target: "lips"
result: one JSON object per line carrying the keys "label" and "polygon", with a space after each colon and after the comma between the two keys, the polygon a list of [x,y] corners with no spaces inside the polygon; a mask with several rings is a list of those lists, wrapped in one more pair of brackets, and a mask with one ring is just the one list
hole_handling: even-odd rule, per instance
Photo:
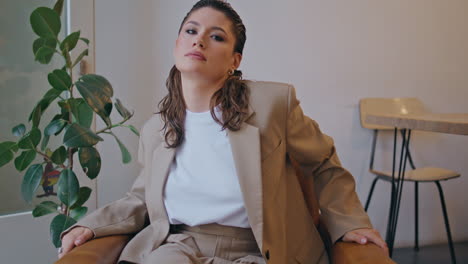
{"label": "lips", "polygon": [[206,61],[206,57],[200,52],[190,52],[186,54],[185,55],[185,56],[193,58],[198,60],[205,61]]}

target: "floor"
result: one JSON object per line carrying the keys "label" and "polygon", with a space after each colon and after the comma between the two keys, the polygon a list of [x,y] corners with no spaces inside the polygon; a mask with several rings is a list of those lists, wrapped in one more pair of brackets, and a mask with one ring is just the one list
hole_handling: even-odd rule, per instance
{"label": "floor", "polygon": [[[413,248],[399,248],[395,249],[393,256],[394,261],[400,264],[450,264],[451,262],[450,254],[449,249],[447,244],[442,244],[431,246],[421,247],[418,252],[414,251]],[[464,264],[468,263],[468,240],[467,242],[455,243],[455,253],[457,261],[457,264]]]}

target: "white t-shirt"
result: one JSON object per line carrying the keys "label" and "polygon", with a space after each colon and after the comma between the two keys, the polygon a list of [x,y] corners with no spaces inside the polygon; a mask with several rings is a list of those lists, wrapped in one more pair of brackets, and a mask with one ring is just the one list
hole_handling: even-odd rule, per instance
{"label": "white t-shirt", "polygon": [[[191,226],[213,223],[230,226],[242,227],[246,228],[250,227],[236,171],[230,143],[227,134],[227,130],[221,131],[221,126],[213,120],[210,112],[196,113],[187,110],[185,124],[185,137],[183,143],[177,148],[175,158],[171,165],[164,193],[164,201],[170,224],[185,224]],[[222,112],[215,112],[220,117]]]}

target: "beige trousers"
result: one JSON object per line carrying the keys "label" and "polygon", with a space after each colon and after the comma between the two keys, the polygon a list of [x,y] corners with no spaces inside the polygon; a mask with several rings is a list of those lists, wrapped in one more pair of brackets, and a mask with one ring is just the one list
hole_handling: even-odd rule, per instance
{"label": "beige trousers", "polygon": [[192,227],[184,225],[171,225],[170,233],[165,242],[146,257],[143,262],[145,264],[232,264],[236,263],[253,264],[266,264],[263,258],[250,228],[243,228],[224,226],[216,224],[209,224]]}

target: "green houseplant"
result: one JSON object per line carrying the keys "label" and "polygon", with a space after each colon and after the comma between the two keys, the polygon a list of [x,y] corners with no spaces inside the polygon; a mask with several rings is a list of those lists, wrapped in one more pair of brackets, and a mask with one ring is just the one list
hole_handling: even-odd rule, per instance
{"label": "green houseplant", "polygon": [[[83,206],[90,196],[91,189],[80,185],[75,172],[80,167],[90,179],[95,179],[100,172],[101,160],[96,144],[104,140],[99,134],[107,134],[113,136],[121,149],[123,163],[131,162],[131,154],[111,130],[117,127],[127,127],[136,135],[140,135],[134,126],[125,124],[133,115],[117,98],[113,104],[113,89],[108,80],[102,76],[94,74],[87,74],[75,79],[72,71],[88,54],[88,49],[84,49],[76,58],[72,58],[71,53],[77,46],[78,41],[82,41],[89,46],[89,40],[80,36],[80,31],[71,33],[62,40],[58,38],[61,27],[61,17],[64,0],[57,0],[53,8],[40,7],[31,12],[30,21],[33,30],[38,37],[33,44],[33,50],[36,61],[42,64],[49,64],[54,55],[64,57],[64,66],[60,69],[56,69],[47,75],[51,87],[33,108],[28,120],[31,125],[29,131],[23,123],[12,128],[12,132],[19,140],[0,142],[0,167],[12,161],[19,172],[24,172],[21,188],[22,198],[30,204],[34,196],[41,197],[41,202],[35,206],[32,215],[38,217],[53,213],[57,214],[50,223],[51,240],[55,247],[61,247],[60,233],[87,213],[87,207]],[[58,103],[58,112],[43,129],[38,128],[42,117],[52,103]],[[91,130],[94,112],[104,121],[105,127],[97,132]],[[51,150],[49,146],[49,138],[54,137],[62,137],[61,145]],[[122,119],[114,124],[110,116],[114,105]],[[73,161],[76,153],[81,166],[77,166]],[[46,199],[50,197],[58,197],[59,203]]]}

